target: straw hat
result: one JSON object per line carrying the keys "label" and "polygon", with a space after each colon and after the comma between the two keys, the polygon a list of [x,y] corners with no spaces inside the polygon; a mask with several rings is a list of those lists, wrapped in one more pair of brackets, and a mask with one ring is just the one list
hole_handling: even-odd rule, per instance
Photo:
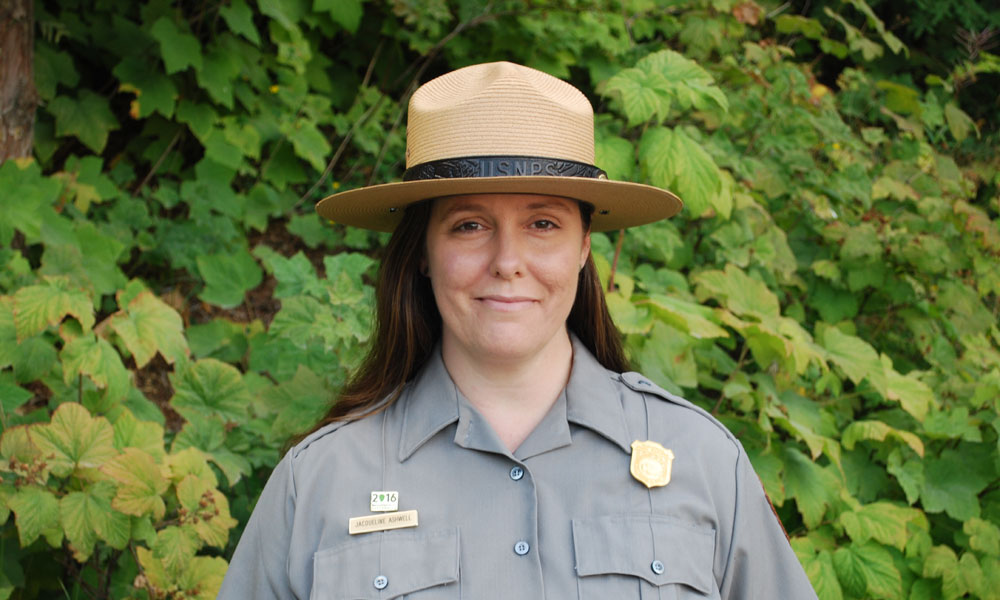
{"label": "straw hat", "polygon": [[412,94],[408,110],[406,165],[403,181],[349,190],[325,198],[317,204],[318,214],[335,222],[380,231],[393,231],[408,204],[429,198],[474,193],[529,193],[567,197],[593,204],[592,231],[604,231],[648,223],[674,215],[683,207],[679,198],[671,192],[643,184],[610,180],[594,163],[593,109],[584,95],[573,86],[540,71],[505,61],[464,67],[429,81]]}

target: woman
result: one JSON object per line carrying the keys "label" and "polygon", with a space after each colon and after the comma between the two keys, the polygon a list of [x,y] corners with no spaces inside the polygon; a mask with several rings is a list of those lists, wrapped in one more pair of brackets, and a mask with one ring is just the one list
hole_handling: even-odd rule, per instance
{"label": "woman", "polygon": [[378,277],[375,341],[368,357],[322,425],[289,452],[273,472],[234,555],[221,592],[222,598],[621,598],[799,599],[815,598],[739,442],[707,413],[627,370],[620,339],[609,316],[590,251],[590,232],[646,223],[676,214],[681,204],[673,194],[646,185],[609,181],[594,163],[591,105],[577,89],[543,73],[505,62],[467,67],[428,82],[413,95],[410,107],[405,181],[336,194],[318,204],[319,214],[342,223],[394,232]]}

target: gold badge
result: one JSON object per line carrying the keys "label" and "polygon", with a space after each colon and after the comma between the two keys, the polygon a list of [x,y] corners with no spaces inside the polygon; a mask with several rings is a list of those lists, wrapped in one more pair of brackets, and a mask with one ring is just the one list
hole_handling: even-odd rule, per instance
{"label": "gold badge", "polygon": [[633,477],[649,488],[667,485],[671,479],[672,464],[674,457],[674,453],[657,442],[636,440],[631,444],[632,452],[630,470]]}
{"label": "gold badge", "polygon": [[349,533],[350,535],[412,527],[418,526],[418,517],[416,509],[407,511],[393,512],[357,517],[349,519]]}

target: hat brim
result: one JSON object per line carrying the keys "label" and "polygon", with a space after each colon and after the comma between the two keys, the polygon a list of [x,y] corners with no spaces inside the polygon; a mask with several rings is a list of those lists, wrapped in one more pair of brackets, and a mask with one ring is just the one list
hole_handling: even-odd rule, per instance
{"label": "hat brim", "polygon": [[675,194],[657,187],[631,182],[573,177],[545,176],[503,176],[420,180],[389,183],[340,192],[325,198],[315,205],[318,215],[338,223],[379,231],[392,232],[402,217],[405,207],[415,202],[432,198],[468,194],[500,193],[521,194],[535,194],[565,197],[589,203],[595,207],[591,225],[591,231],[608,231],[645,224],[673,216],[681,210],[683,203]]}

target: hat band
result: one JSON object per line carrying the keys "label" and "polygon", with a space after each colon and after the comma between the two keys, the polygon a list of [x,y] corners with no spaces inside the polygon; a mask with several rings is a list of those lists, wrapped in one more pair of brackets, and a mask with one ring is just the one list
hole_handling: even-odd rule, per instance
{"label": "hat band", "polygon": [[475,157],[450,158],[422,163],[407,169],[403,175],[403,181],[438,179],[519,176],[551,176],[607,179],[606,172],[595,166],[571,160],[521,156],[481,156]]}

